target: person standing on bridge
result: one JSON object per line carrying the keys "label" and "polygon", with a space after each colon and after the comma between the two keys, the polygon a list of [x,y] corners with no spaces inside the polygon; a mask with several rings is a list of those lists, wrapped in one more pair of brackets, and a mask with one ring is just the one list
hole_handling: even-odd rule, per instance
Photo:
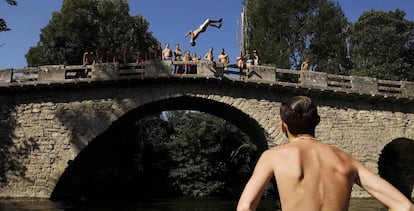
{"label": "person standing on bridge", "polygon": [[[182,59],[183,62],[189,62],[191,61],[191,57],[189,49],[188,51],[187,49],[184,53],[184,55]],[[187,63],[188,64],[184,64],[183,66],[184,74],[185,74],[189,73],[191,69],[191,65]]]}
{"label": "person standing on bridge", "polygon": [[165,43],[165,47],[162,51],[162,60],[172,60],[172,50],[170,49],[170,45],[167,41],[167,43]]}
{"label": "person standing on bridge", "polygon": [[206,53],[204,57],[205,61],[212,62],[214,62],[214,55],[213,51],[214,51],[212,47],[210,47],[208,52]]}
{"label": "person standing on bridge", "polygon": [[225,53],[225,49],[223,48],[222,47],[220,55],[218,57],[218,63],[220,63],[224,64],[224,70],[227,70],[227,67],[230,61],[229,58],[228,54]]}
{"label": "person standing on bridge", "polygon": [[201,25],[200,25],[198,29],[188,31],[184,36],[186,37],[190,35],[191,36],[190,41],[191,46],[195,46],[196,42],[195,41],[201,33],[206,31],[209,25],[220,29],[222,25],[222,18],[221,18],[218,20],[206,19],[204,23]]}
{"label": "person standing on bridge", "polygon": [[298,96],[281,103],[280,112],[282,132],[286,135],[290,143],[269,149],[263,153],[257,163],[252,176],[246,185],[237,205],[237,211],[255,210],[258,205],[265,188],[271,179],[275,177],[278,188],[282,211],[295,211],[300,210],[315,211],[348,210],[353,183],[356,183],[387,207],[395,211],[414,211],[414,205],[399,191],[386,181],[370,171],[361,163],[345,152],[335,147],[322,143],[315,138],[315,128],[319,124],[320,118],[317,111],[317,107],[310,98],[303,96]]}
{"label": "person standing on bridge", "polygon": [[[182,61],[182,56],[183,54],[179,44],[176,44],[175,47],[175,49],[173,53],[174,55],[174,61]],[[174,73],[176,74],[181,73],[182,65],[174,65]]]}
{"label": "person standing on bridge", "polygon": [[[94,51],[88,50],[90,51],[85,51],[83,57],[83,66],[90,65],[91,65],[95,64],[96,60],[96,58],[93,52]],[[92,77],[90,76],[91,70],[91,68],[87,68],[83,71],[86,71],[82,74],[85,74],[81,77],[87,78],[88,77]]]}
{"label": "person standing on bridge", "polygon": [[192,56],[192,61],[195,62],[199,62],[201,59],[197,54],[195,51]]}
{"label": "person standing on bridge", "polygon": [[302,62],[301,66],[301,70],[303,71],[307,71],[309,68],[309,61],[310,60],[306,59]]}
{"label": "person standing on bridge", "polygon": [[259,65],[259,57],[256,49],[255,51],[254,49],[253,54],[253,65]]}
{"label": "person standing on bridge", "polygon": [[86,65],[91,65],[95,63],[96,62],[96,58],[93,52],[93,51],[88,50],[90,51],[85,51],[83,55],[83,63],[84,67]]}

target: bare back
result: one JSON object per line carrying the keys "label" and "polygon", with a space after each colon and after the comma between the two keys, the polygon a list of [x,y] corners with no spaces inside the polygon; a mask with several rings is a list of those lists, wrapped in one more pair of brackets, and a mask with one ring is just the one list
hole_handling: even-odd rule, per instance
{"label": "bare back", "polygon": [[240,197],[237,207],[237,211],[251,211],[256,210],[267,185],[274,176],[277,182],[282,211],[344,211],[348,210],[353,183],[358,185],[391,210],[414,211],[414,206],[410,200],[388,182],[372,172],[349,154],[335,147],[320,142],[315,139],[315,128],[321,119],[317,111],[317,107],[309,97],[303,96],[295,96],[281,103],[280,111],[281,123],[281,130],[289,140],[289,144],[274,147],[263,152],[256,164],[255,168]]}
{"label": "bare back", "polygon": [[351,189],[357,174],[356,170],[353,166],[351,157],[338,149],[314,140],[302,140],[268,150],[271,164],[273,168],[276,179],[281,200],[282,209],[285,211],[294,210],[324,210],[328,211],[335,210],[348,210]]}

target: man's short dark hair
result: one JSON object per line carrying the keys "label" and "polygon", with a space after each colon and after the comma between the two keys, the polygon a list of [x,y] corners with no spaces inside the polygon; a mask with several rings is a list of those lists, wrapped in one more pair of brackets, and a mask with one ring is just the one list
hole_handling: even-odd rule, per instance
{"label": "man's short dark hair", "polygon": [[320,118],[317,111],[317,107],[315,103],[308,97],[304,96],[296,96],[283,101],[280,108],[280,114],[282,121],[286,123],[288,127],[289,132],[294,135],[305,134],[310,134],[315,135],[315,127],[319,124]]}

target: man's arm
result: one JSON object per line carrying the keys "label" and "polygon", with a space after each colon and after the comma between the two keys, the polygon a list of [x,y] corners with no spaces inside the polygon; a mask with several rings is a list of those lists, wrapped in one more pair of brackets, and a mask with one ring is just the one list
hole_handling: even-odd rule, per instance
{"label": "man's arm", "polygon": [[358,174],[355,182],[365,190],[371,195],[391,210],[396,211],[414,211],[414,205],[397,189],[385,180],[373,173],[359,162],[354,160],[355,165],[357,169]]}
{"label": "man's arm", "polygon": [[273,169],[268,157],[269,157],[268,151],[265,151],[261,156],[250,179],[246,185],[240,198],[237,207],[237,211],[247,211],[256,210],[257,207],[263,194],[264,190],[266,186],[269,182],[273,175]]}

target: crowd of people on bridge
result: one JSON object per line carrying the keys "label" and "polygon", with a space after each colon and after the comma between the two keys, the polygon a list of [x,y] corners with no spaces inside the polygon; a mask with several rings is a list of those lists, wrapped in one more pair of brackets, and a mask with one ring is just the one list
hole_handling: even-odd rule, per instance
{"label": "crowd of people on bridge", "polygon": [[151,60],[161,59],[162,48],[160,42],[156,45],[152,45],[146,50],[133,53],[133,48],[126,46],[128,45],[124,45],[119,49],[114,48],[106,50],[108,51],[103,51],[99,49],[93,50],[87,49],[84,53],[82,61],[82,65],[91,65],[97,63],[129,63],[134,62],[138,63]]}
{"label": "crowd of people on bridge", "polygon": [[[202,57],[195,52],[192,53],[188,50],[182,51],[179,44],[175,44],[174,50],[171,49],[170,45],[167,41],[161,54],[161,59],[164,60],[178,61],[187,62],[197,62],[202,60],[208,62],[219,63],[223,64],[225,70],[227,70],[230,63],[230,58],[223,47],[217,57],[215,61],[214,48],[210,47],[206,54]],[[245,54],[241,51],[240,52],[236,59],[237,66],[242,74],[248,74],[250,69],[252,65],[259,65],[259,56],[257,50],[254,50],[252,56],[247,50]],[[191,64],[186,64],[182,65],[174,65],[173,73],[177,74],[188,73],[192,73],[193,69]]]}
{"label": "crowd of people on bridge", "polygon": [[[93,50],[86,50],[83,56],[83,65],[91,65],[97,63],[130,63],[134,62],[138,64],[144,64],[149,61],[156,60],[162,60],[181,61],[185,64],[174,65],[172,71],[175,74],[179,74],[196,73],[196,66],[194,62],[204,61],[223,64],[225,70],[228,70],[228,66],[230,65],[230,58],[223,47],[215,60],[214,50],[211,46],[203,57],[199,56],[196,52],[190,52],[190,50],[183,50],[180,48],[180,44],[175,44],[175,48],[171,49],[170,45],[167,41],[163,50],[160,43],[159,43],[148,48],[147,52],[139,53],[135,57],[131,56],[130,50],[125,46],[120,50],[111,49],[103,53],[99,50],[91,51]],[[252,56],[247,50],[244,54],[241,50],[236,59],[236,66],[239,68],[240,74],[247,75],[252,65],[259,65],[259,56],[257,50],[254,50]]]}
{"label": "crowd of people on bridge", "polygon": [[[189,50],[182,51],[180,48],[180,44],[176,44],[174,50],[170,49],[170,45],[167,41],[163,50],[159,41],[156,45],[152,45],[146,50],[133,53],[134,49],[123,44],[119,49],[113,49],[113,48],[103,51],[97,48],[95,51],[88,49],[84,52],[82,63],[84,65],[91,65],[97,63],[125,63],[123,64],[134,62],[138,64],[145,65],[146,62],[154,60],[162,60],[181,61],[183,64],[177,64],[173,66],[172,73],[177,74],[196,73],[196,65],[193,63],[203,60],[196,52],[191,53]],[[246,52],[240,51],[240,52],[236,59],[236,64],[239,70],[240,75],[248,75],[250,71],[251,65],[259,65],[259,57],[256,49],[254,50],[252,56],[247,50]],[[195,41],[201,33],[205,32],[209,26],[220,29],[222,25],[222,18],[218,19],[219,20],[207,19],[196,29],[188,31],[185,36],[190,36],[190,42],[191,46],[195,46]],[[203,57],[204,61],[223,64],[225,70],[227,70],[230,63],[230,58],[223,47],[215,62],[214,50],[211,46],[208,51]]]}

